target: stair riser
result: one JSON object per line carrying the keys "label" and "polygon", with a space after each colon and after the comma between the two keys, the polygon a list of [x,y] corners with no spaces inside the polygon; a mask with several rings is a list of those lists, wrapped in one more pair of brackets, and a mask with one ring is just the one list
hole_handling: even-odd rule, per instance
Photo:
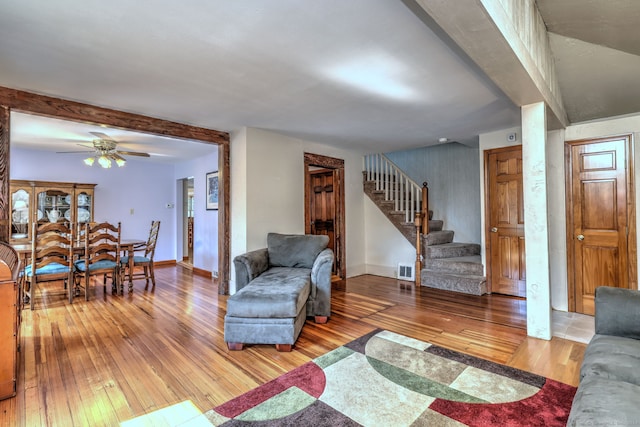
{"label": "stair riser", "polygon": [[421,285],[444,290],[474,295],[482,295],[487,293],[486,280],[484,277],[479,278],[475,276],[463,277],[445,274],[423,269],[421,273]]}
{"label": "stair riser", "polygon": [[449,261],[443,261],[440,259],[435,259],[425,259],[423,267],[426,269],[449,273],[482,276],[484,273],[484,266],[480,263],[461,262]]}
{"label": "stair riser", "polygon": [[452,242],[454,237],[454,232],[449,230],[445,230],[443,231],[439,231],[427,234],[426,236],[423,236],[423,244],[425,247],[441,245],[443,244]]}
{"label": "stair riser", "polygon": [[429,220],[428,225],[429,223],[429,231],[432,232],[438,231],[442,231],[443,227],[443,221],[441,220]]}
{"label": "stair riser", "polygon": [[480,255],[480,245],[474,244],[469,244],[467,245],[463,245],[452,247],[436,245],[434,246],[425,246],[424,254],[425,258],[448,258],[464,256]]}

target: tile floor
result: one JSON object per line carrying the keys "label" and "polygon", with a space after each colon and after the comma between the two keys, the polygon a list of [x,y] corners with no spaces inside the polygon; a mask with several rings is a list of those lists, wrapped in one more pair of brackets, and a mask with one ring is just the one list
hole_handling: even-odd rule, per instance
{"label": "tile floor", "polygon": [[563,312],[554,310],[552,313],[552,324],[553,336],[554,336],[584,343],[588,343],[593,336],[595,326],[594,321],[594,317],[577,313]]}

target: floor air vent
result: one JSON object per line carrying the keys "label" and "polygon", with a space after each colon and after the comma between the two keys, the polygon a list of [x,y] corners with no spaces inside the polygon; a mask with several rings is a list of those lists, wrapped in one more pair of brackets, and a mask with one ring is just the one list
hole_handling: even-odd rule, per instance
{"label": "floor air vent", "polygon": [[397,278],[398,280],[415,281],[414,266],[415,265],[407,264],[398,264]]}

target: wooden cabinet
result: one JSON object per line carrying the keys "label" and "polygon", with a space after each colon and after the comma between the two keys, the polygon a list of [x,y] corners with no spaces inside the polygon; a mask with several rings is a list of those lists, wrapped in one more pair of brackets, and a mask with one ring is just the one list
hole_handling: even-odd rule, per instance
{"label": "wooden cabinet", "polygon": [[0,243],[0,400],[15,396],[18,371],[18,352],[20,320],[18,282],[17,283],[19,265],[17,253],[6,243]]}
{"label": "wooden cabinet", "polygon": [[0,394],[0,400],[14,396],[16,390],[17,372],[18,360],[17,362],[18,318],[17,310],[18,296],[17,281],[1,281],[0,284]]}
{"label": "wooden cabinet", "polygon": [[11,205],[10,228],[10,241],[14,243],[31,241],[33,222],[40,223],[66,221],[73,224],[93,221],[94,213],[94,189],[96,184],[89,184],[43,181],[11,180],[10,185]]}

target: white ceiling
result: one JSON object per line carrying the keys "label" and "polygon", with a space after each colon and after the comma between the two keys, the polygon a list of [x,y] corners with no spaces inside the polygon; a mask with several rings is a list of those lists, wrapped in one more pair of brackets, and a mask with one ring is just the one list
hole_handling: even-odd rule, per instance
{"label": "white ceiling", "polygon": [[[435,144],[441,136],[470,145],[476,144],[479,133],[520,125],[519,109],[491,83],[437,37],[434,31],[399,0],[325,0],[312,2],[299,0],[195,0],[188,2],[137,0],[58,0],[50,3],[39,0],[0,0],[0,86],[8,87],[224,131],[232,131],[244,126],[262,128],[301,138],[373,152],[386,152]],[[640,111],[640,86],[628,77],[640,75],[638,32],[625,24],[640,22],[638,0],[536,0],[548,27],[564,102],[571,122]],[[12,144],[56,151],[78,150],[77,141],[90,141],[94,126],[50,124],[48,119],[16,114],[12,118]],[[121,143],[120,150],[152,152],[152,159],[166,159],[177,145],[182,156],[201,146],[109,129],[97,128]],[[624,6],[621,15],[609,11]],[[602,17],[599,22],[588,21],[595,16]]]}

